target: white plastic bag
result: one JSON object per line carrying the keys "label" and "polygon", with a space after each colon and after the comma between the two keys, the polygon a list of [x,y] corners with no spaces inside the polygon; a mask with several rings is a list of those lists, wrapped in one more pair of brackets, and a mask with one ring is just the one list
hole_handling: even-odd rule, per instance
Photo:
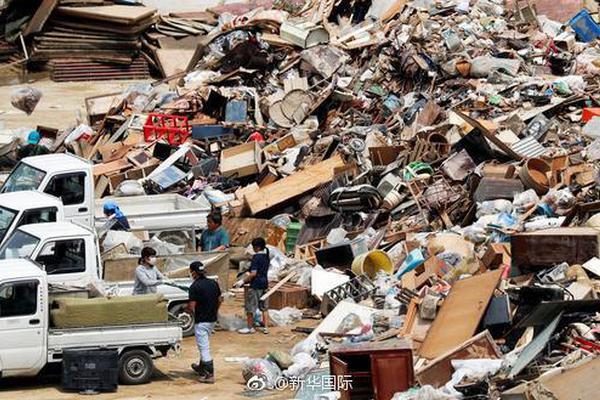
{"label": "white plastic bag", "polygon": [[247,383],[247,387],[254,391],[258,391],[264,389],[273,389],[278,379],[281,375],[281,369],[274,363],[265,359],[252,359],[245,362],[242,367],[242,375]]}
{"label": "white plastic bag", "polygon": [[299,310],[293,307],[285,307],[280,310],[268,310],[270,320],[277,326],[284,326],[293,324],[293,323],[302,319],[302,311]]}
{"label": "white plastic bag", "polygon": [[305,377],[307,373],[316,368],[317,364],[315,360],[307,353],[299,353],[293,356],[293,364],[284,372],[284,376],[291,378],[301,378]]}
{"label": "white plastic bag", "polygon": [[141,196],[146,194],[142,185],[138,181],[132,180],[127,180],[120,183],[115,191],[115,196],[120,197]]}

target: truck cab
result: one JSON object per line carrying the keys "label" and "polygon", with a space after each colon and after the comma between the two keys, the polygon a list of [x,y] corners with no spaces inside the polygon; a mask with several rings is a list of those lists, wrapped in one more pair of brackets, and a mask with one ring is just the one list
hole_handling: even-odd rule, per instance
{"label": "truck cab", "polygon": [[33,191],[23,191],[0,194],[0,246],[6,239],[11,236],[12,232],[22,225],[51,222],[55,222],[64,220],[64,215],[62,202],[55,197],[44,193]]}
{"label": "truck cab", "polygon": [[48,309],[47,302],[48,294],[46,278],[44,272],[30,261],[17,259],[6,262],[0,262],[0,373],[1,377],[18,376],[31,376],[37,374],[46,363],[47,336],[43,328],[48,325]]}
{"label": "truck cab", "polygon": [[92,166],[90,162],[74,155],[66,153],[57,153],[23,158],[16,166],[0,189],[0,193],[7,193],[23,191],[37,191],[51,195],[61,199],[64,209],[64,215],[66,219],[90,227],[94,226],[94,186],[92,170]]}

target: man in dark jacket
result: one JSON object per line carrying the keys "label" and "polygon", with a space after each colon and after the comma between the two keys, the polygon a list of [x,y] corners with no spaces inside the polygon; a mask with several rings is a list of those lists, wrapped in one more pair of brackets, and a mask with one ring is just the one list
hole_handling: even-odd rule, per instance
{"label": "man in dark jacket", "polygon": [[205,267],[202,262],[196,261],[190,264],[190,273],[194,281],[189,290],[189,296],[188,311],[195,314],[195,335],[197,344],[200,354],[200,360],[198,364],[192,364],[192,369],[199,374],[201,383],[214,383],[215,379],[214,374],[214,364],[210,351],[209,338],[213,331],[218,315],[218,311],[222,301],[221,292],[218,283],[214,280],[207,277],[205,273]]}
{"label": "man in dark jacket", "polygon": [[18,150],[17,155],[19,160],[26,157],[47,154],[50,152],[46,147],[39,144],[41,137],[40,133],[36,130],[30,132],[28,138],[27,145]]}
{"label": "man in dark jacket", "polygon": [[247,318],[247,328],[240,329],[237,333],[244,334],[251,334],[255,333],[254,324],[254,314],[257,309],[261,310],[263,326],[262,332],[268,334],[268,304],[267,299],[261,300],[268,288],[268,270],[270,262],[269,251],[263,238],[257,238],[252,241],[252,246],[255,253],[252,259],[249,273],[243,278],[237,282],[234,286],[241,287],[245,284],[249,284],[249,288],[246,290],[245,303],[245,310]]}

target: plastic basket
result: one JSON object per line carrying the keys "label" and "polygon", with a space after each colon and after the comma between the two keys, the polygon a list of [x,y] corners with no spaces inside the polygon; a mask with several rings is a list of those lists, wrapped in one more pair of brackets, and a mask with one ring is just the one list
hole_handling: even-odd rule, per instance
{"label": "plastic basket", "polygon": [[600,26],[594,21],[589,13],[586,9],[583,9],[572,18],[568,23],[572,28],[575,32],[577,36],[581,41],[586,42],[590,42],[596,39],[600,34]]}
{"label": "plastic basket", "polygon": [[188,118],[184,116],[180,116],[154,113],[150,113],[143,128],[145,141],[150,142],[163,139],[173,146],[179,145],[187,140],[191,133],[191,129],[188,123]]}

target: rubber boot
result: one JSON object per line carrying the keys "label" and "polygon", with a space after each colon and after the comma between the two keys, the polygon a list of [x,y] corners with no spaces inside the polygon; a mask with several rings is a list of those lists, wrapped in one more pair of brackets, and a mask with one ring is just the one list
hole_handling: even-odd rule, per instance
{"label": "rubber boot", "polygon": [[210,362],[203,362],[202,365],[203,369],[205,372],[205,374],[200,376],[199,381],[199,382],[204,383],[211,384],[215,383],[214,372],[214,365],[213,361],[208,361]]}
{"label": "rubber boot", "polygon": [[200,361],[197,365],[196,363],[191,364],[191,367],[198,375],[203,376],[206,374],[205,365],[204,363]]}

